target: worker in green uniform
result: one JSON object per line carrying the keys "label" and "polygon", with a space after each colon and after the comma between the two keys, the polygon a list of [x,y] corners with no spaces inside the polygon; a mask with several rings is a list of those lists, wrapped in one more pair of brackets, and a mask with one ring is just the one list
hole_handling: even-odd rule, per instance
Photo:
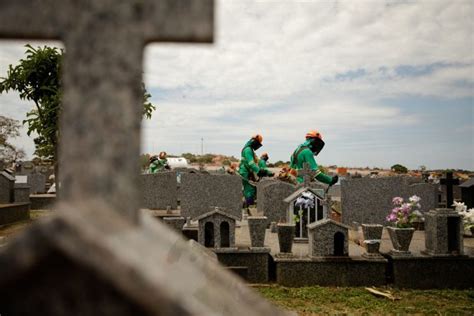
{"label": "worker in green uniform", "polygon": [[167,161],[167,153],[163,151],[162,153],[161,151],[158,157],[156,155],[151,157],[150,158],[149,173],[156,173],[165,170],[169,170],[170,168]]}
{"label": "worker in green uniform", "polygon": [[297,175],[297,171],[303,169],[304,164],[307,163],[310,169],[316,171],[315,179],[331,186],[338,182],[338,176],[331,177],[331,176],[325,174],[319,169],[314,157],[318,155],[323,148],[325,144],[322,139],[322,135],[318,131],[312,130],[306,134],[306,140],[303,144],[299,145],[292,155],[290,159],[290,166],[292,169],[292,174],[297,177],[297,182],[302,184],[303,178]]}
{"label": "worker in green uniform", "polygon": [[254,151],[257,150],[262,146],[263,137],[257,134],[252,137],[245,145],[241,153],[241,159],[239,167],[239,173],[242,178],[243,190],[243,194],[245,198],[246,206],[254,204],[256,195],[256,188],[255,183],[260,177],[269,176],[273,176],[273,173],[267,169],[260,168],[258,164],[258,159]]}
{"label": "worker in green uniform", "polygon": [[269,158],[268,153],[267,154],[266,152],[261,155],[259,160],[258,165],[260,169],[268,170],[267,163]]}

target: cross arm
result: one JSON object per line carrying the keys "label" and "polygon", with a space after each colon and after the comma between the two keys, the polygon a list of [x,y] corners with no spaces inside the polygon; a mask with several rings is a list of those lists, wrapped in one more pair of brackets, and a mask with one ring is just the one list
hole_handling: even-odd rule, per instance
{"label": "cross arm", "polygon": [[68,14],[62,10],[64,1],[56,0],[0,0],[0,38],[4,38],[19,39],[23,38],[34,39],[60,39],[60,30],[64,29]]}
{"label": "cross arm", "polygon": [[137,10],[144,10],[145,20],[143,27],[145,43],[154,42],[158,41],[163,42],[213,42],[214,12],[214,0],[172,0],[146,1],[137,4]]}

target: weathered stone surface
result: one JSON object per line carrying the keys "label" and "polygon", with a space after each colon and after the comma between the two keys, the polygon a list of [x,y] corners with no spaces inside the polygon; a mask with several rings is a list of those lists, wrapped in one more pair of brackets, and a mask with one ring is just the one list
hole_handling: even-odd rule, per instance
{"label": "weathered stone surface", "polygon": [[432,257],[420,256],[402,257],[388,254],[392,266],[389,270],[391,273],[390,279],[393,280],[393,286],[397,288],[434,289],[470,289],[474,283],[474,257]]}
{"label": "weathered stone surface", "polygon": [[426,249],[424,253],[435,256],[440,256],[463,255],[464,250],[463,239],[463,221],[460,215],[455,211],[451,209],[435,209],[425,214],[425,245]]}
{"label": "weathered stone surface", "polygon": [[164,217],[163,220],[163,222],[172,228],[181,233],[181,232],[186,221],[187,220],[183,217]]}
{"label": "weathered stone surface", "polygon": [[293,240],[295,235],[295,225],[293,224],[288,224],[281,223],[277,224],[277,230],[279,246],[280,253],[291,253],[292,251]]}
{"label": "weathered stone surface", "polygon": [[230,267],[246,267],[246,273],[242,276],[248,283],[265,283],[269,282],[269,259],[270,249],[260,248],[262,249],[240,249],[232,251],[221,251],[221,249],[216,249],[214,250],[217,255],[219,262],[225,266]]}
{"label": "weathered stone surface", "polygon": [[252,216],[248,217],[248,223],[251,242],[251,246],[254,247],[264,247],[265,235],[265,233],[268,221],[268,218],[264,216]]}
{"label": "weathered stone surface", "polygon": [[235,225],[238,218],[218,210],[215,210],[204,214],[196,218],[198,222],[198,242],[205,247],[216,248],[235,248]]}
{"label": "weathered stone surface", "polygon": [[413,236],[414,230],[413,228],[403,228],[387,227],[388,232],[393,246],[391,253],[394,255],[402,255],[407,256],[412,254],[409,250],[409,247]]}
{"label": "weathered stone surface", "polygon": [[392,202],[393,197],[400,196],[406,199],[413,195],[418,195],[421,199],[421,208],[422,212],[426,212],[437,207],[437,186],[433,184],[423,183],[413,183],[413,181],[404,177],[389,177],[385,178],[360,178],[348,180],[342,180],[341,185],[342,222],[350,226],[354,222],[360,223],[387,224],[385,219],[393,207]]}
{"label": "weathered stone surface", "polygon": [[[256,185],[257,191],[257,201],[262,198],[262,195],[261,195],[263,187],[269,184],[280,182],[277,179],[268,177],[263,177],[257,183],[257,187]],[[258,203],[257,206],[258,208]]]}
{"label": "weathered stone surface", "polygon": [[216,207],[240,220],[242,216],[242,189],[240,177],[229,175],[209,175],[203,174],[183,173],[181,176],[181,215],[185,217],[190,217],[194,219],[212,210]]}
{"label": "weathered stone surface", "polygon": [[17,203],[29,203],[30,201],[30,194],[31,186],[25,183],[15,183],[14,188],[14,202]]}
{"label": "weathered stone surface", "polygon": [[309,237],[309,253],[311,257],[340,256],[348,256],[349,231],[349,227],[340,223],[338,223],[330,219],[327,219],[318,221],[307,226]]}
{"label": "weathered stone surface", "polygon": [[30,203],[16,203],[14,204],[0,204],[0,225],[4,225],[13,223],[19,221],[26,220],[30,218],[29,212],[30,208]]}
{"label": "weathered stone surface", "polygon": [[39,195],[31,195],[30,198],[31,205],[30,208],[32,210],[44,210],[46,209],[50,210],[54,208],[54,204],[56,201],[56,195],[54,194],[43,194]]}
{"label": "weathered stone surface", "polygon": [[27,176],[27,182],[31,187],[30,193],[33,194],[38,194],[45,193],[46,191],[46,177],[44,174],[38,173],[32,173]]}
{"label": "weathered stone surface", "polygon": [[293,287],[313,286],[317,285],[322,286],[379,286],[387,284],[385,275],[387,267],[387,260],[383,259],[377,260],[370,260],[359,258],[319,258],[315,259],[305,258],[291,259],[275,258],[277,283],[282,286]]}
{"label": "weathered stone surface", "polygon": [[14,188],[15,178],[11,175],[5,171],[1,171],[3,172],[0,172],[0,204],[6,204],[13,203],[14,201]]}
{"label": "weathered stone surface", "polygon": [[142,207],[150,209],[167,209],[168,205],[172,209],[177,209],[178,196],[177,193],[177,181],[176,174],[173,170],[168,172],[163,172],[152,174],[144,174],[140,175],[140,186],[142,194]]}
{"label": "weathered stone surface", "polygon": [[289,183],[277,180],[266,180],[263,184],[259,184],[257,188],[257,209],[259,213],[261,213],[268,218],[268,224],[273,221],[278,222],[282,222],[287,220],[287,216],[288,204],[283,201],[296,190],[296,187]]}
{"label": "weathered stone surface", "polygon": [[[284,314],[265,301],[220,267],[194,251],[173,231],[151,218],[141,219],[138,212],[140,202],[139,185],[139,169],[140,127],[143,97],[141,82],[143,46],[152,41],[213,41],[213,1],[167,0],[116,1],[108,0],[63,1],[53,0],[3,0],[0,12],[0,38],[60,39],[64,42],[67,53],[64,60],[61,130],[60,174],[62,206],[58,206],[61,215],[33,227],[0,253],[0,313],[6,315],[27,314],[62,315],[66,314],[139,315],[276,315]],[[76,275],[72,282],[64,282],[71,274]]]}
{"label": "weathered stone surface", "polygon": [[[0,254],[0,312],[5,315],[30,314],[54,315],[77,314],[97,315],[99,310],[102,315],[123,315],[132,313],[146,315],[284,315],[220,266],[189,245],[181,236],[149,216],[141,217],[141,227],[137,227],[119,217],[112,209],[100,204],[88,211],[96,215],[96,221],[91,222],[89,216],[83,216],[84,210],[69,209],[65,205],[57,207],[63,211],[57,216],[33,227],[18,239],[11,242]],[[62,282],[72,276],[75,282]],[[102,305],[93,309],[93,304]],[[58,295],[44,295],[50,293]]]}
{"label": "weathered stone surface", "polygon": [[87,0],[76,2],[49,0],[38,1],[30,0],[4,0],[0,13],[0,38],[60,39],[64,42],[67,53],[63,61],[63,104],[60,124],[62,145],[60,155],[62,192],[61,197],[67,200],[80,202],[91,199],[107,200],[117,210],[136,222],[140,202],[139,181],[140,126],[142,115],[142,67],[143,47],[147,42],[161,41],[213,42],[213,0],[191,1],[187,0],[129,1],[118,3],[112,0]]}
{"label": "weathered stone surface", "polygon": [[363,239],[363,243],[368,253],[363,254],[364,257],[373,258],[378,258],[380,255],[379,251],[382,237],[383,229],[383,225],[377,224],[362,224]]}
{"label": "weathered stone surface", "polygon": [[362,224],[362,228],[363,236],[364,240],[381,240],[383,231],[383,225],[377,224]]}

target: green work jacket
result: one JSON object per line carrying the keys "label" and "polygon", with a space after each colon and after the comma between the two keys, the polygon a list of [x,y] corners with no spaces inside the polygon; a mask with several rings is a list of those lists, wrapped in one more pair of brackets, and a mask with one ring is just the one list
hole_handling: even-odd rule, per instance
{"label": "green work jacket", "polygon": [[[315,160],[313,152],[309,148],[309,141],[305,141],[304,143],[299,146],[294,152],[290,159],[290,167],[298,171],[303,169],[304,162],[308,164],[310,169],[316,171],[315,179],[326,184],[330,184],[332,180],[332,177],[323,173],[323,172],[319,170],[318,166]],[[298,184],[303,182],[303,178],[298,175],[297,180]],[[296,153],[298,153],[296,157],[295,156]]]}

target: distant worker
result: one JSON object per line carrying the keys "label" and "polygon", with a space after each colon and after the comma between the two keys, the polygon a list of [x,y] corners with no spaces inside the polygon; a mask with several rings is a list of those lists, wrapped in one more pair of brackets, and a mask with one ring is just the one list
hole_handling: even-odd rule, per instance
{"label": "distant worker", "polygon": [[167,153],[163,151],[162,153],[161,151],[158,157],[155,155],[151,157],[150,158],[149,173],[155,173],[166,170],[169,170],[170,168],[167,161]]}
{"label": "distant worker", "polygon": [[241,153],[241,159],[239,169],[239,173],[242,178],[243,188],[243,193],[247,207],[254,204],[256,196],[256,189],[255,182],[257,182],[260,177],[269,176],[273,176],[273,173],[268,170],[269,169],[260,168],[258,164],[258,159],[254,151],[262,147],[263,136],[257,134],[250,139],[245,145]]}
{"label": "distant worker", "polygon": [[297,148],[292,155],[290,159],[291,163],[290,164],[292,171],[296,171],[294,175],[297,176],[297,182],[300,183],[304,181],[303,177],[297,175],[297,171],[302,170],[305,163],[308,164],[310,169],[317,172],[316,173],[315,179],[331,186],[338,182],[338,176],[336,175],[333,177],[325,174],[319,169],[314,157],[318,155],[323,148],[325,144],[322,138],[322,136],[318,131],[312,130],[306,134],[306,141]]}
{"label": "distant worker", "polygon": [[259,159],[258,165],[260,169],[263,169],[268,170],[267,163],[269,159],[268,153],[264,152],[260,157],[260,161]]}

